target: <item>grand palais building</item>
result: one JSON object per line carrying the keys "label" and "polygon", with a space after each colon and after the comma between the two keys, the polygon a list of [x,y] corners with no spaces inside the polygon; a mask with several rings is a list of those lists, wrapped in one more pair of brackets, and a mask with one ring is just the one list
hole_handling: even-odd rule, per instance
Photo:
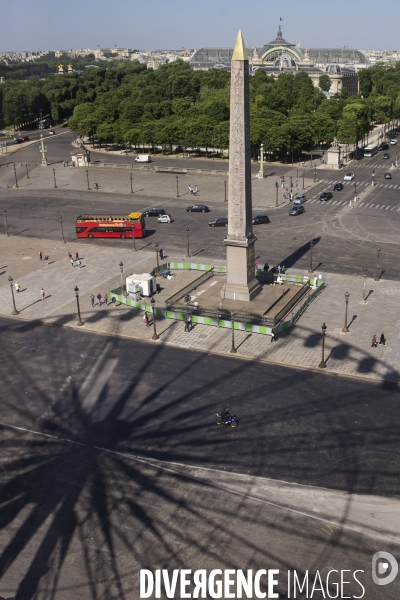
{"label": "grand palais building", "polygon": [[[281,25],[279,27],[276,39],[259,48],[248,48],[251,72],[255,74],[259,69],[277,78],[280,73],[289,73],[306,72],[312,80],[315,86],[318,86],[319,77],[324,74],[329,75],[331,82],[330,95],[339,93],[344,86],[350,95],[358,94],[358,70],[369,66],[367,57],[360,51],[352,48],[301,48],[300,43],[296,44],[287,41],[282,37]],[[191,66],[195,69],[206,70],[212,68],[230,70],[230,65],[233,52],[233,48],[217,48],[205,47],[196,51],[190,59]]]}

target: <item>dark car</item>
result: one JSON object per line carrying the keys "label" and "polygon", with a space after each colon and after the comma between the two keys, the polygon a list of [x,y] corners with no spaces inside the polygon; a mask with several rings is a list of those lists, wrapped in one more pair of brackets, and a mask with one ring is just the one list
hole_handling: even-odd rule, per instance
{"label": "dark car", "polygon": [[342,183],[340,182],[334,184],[333,189],[335,191],[340,191],[344,189],[344,187]]}
{"label": "dark car", "polygon": [[388,159],[390,158],[390,154],[388,153],[384,153],[382,158],[384,159]]}
{"label": "dark car", "polygon": [[153,207],[153,208],[143,211],[143,215],[146,217],[158,217],[158,216],[166,214],[164,209],[162,208]]}
{"label": "dark car", "polygon": [[303,205],[295,205],[297,206],[293,206],[289,211],[289,215],[294,216],[296,216],[300,214],[305,212],[305,209]]}
{"label": "dark car", "polygon": [[14,139],[13,143],[15,144],[19,144],[22,143],[22,140],[19,138],[15,139]]}
{"label": "dark car", "polygon": [[227,227],[228,225],[228,219],[226,218],[216,218],[216,219],[209,221],[209,226],[214,227],[224,226]]}
{"label": "dark car", "polygon": [[321,193],[319,197],[319,200],[322,201],[326,201],[330,200],[333,196],[334,195],[330,192],[326,191],[322,193]]}
{"label": "dark car", "polygon": [[210,211],[209,207],[205,205],[200,204],[196,204],[198,205],[188,206],[186,209],[187,212],[204,212],[202,213],[208,212]]}
{"label": "dark car", "polygon": [[258,224],[265,224],[270,223],[270,220],[268,216],[266,215],[255,215],[257,216],[253,217],[252,222],[253,225]]}
{"label": "dark car", "polygon": [[384,178],[387,179],[392,179],[392,175],[390,173],[386,172],[384,175]]}
{"label": "dark car", "polygon": [[384,143],[381,143],[378,147],[378,151],[380,151],[387,150],[389,147],[388,143],[382,142]]}

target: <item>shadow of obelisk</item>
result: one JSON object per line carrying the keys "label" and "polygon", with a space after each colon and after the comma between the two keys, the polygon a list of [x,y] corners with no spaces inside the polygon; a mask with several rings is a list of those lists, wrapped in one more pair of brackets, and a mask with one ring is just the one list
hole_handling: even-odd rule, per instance
{"label": "shadow of obelisk", "polygon": [[249,62],[241,31],[239,31],[231,62],[231,75],[229,169],[228,230],[228,234],[224,242],[227,248],[227,268],[226,283],[221,292],[222,298],[243,301],[249,301],[261,291],[261,287],[255,276],[255,250],[254,245],[257,238],[253,233],[252,220],[251,161],[250,136],[249,79]]}

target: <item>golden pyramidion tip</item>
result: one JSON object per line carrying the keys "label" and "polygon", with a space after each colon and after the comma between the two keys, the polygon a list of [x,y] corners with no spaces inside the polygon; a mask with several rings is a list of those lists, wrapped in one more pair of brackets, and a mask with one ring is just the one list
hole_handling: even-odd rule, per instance
{"label": "golden pyramidion tip", "polygon": [[241,61],[248,60],[248,56],[246,47],[245,46],[241,30],[239,30],[234,50],[232,57],[232,60],[239,60]]}

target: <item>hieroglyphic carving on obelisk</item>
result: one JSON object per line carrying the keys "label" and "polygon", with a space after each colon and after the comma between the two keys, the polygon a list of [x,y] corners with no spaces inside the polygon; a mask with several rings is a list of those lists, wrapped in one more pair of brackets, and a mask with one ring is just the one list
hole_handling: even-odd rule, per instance
{"label": "hieroglyphic carving on obelisk", "polygon": [[255,275],[254,263],[255,259],[254,243],[257,237],[253,234],[252,221],[251,159],[250,142],[249,76],[249,62],[241,31],[239,31],[231,62],[230,134],[229,157],[229,190],[228,213],[228,234],[224,242],[227,247],[227,280],[222,292],[222,297],[239,300],[251,300],[261,289]]}

